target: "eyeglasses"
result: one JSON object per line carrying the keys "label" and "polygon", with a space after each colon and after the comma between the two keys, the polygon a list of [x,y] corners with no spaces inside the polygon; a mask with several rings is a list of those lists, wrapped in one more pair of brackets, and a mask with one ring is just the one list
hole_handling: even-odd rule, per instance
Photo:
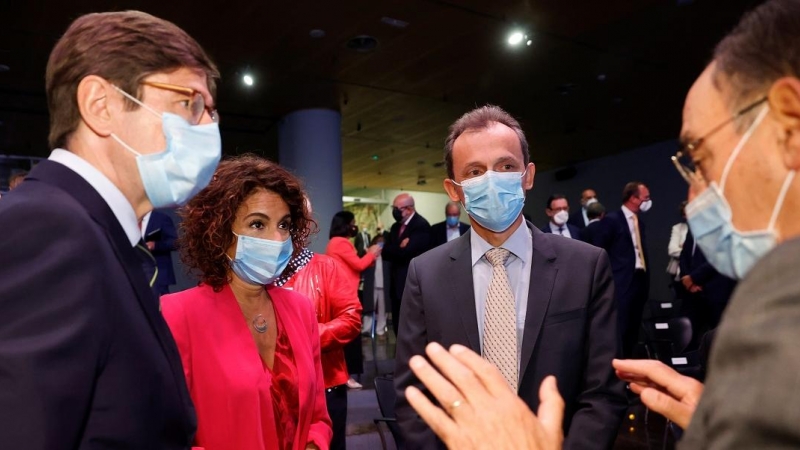
{"label": "eyeglasses", "polygon": [[195,125],[199,124],[205,112],[207,111],[213,122],[219,123],[219,115],[216,109],[213,109],[206,105],[205,98],[201,92],[193,88],[164,83],[149,81],[142,81],[141,84],[186,95],[189,99],[188,109],[191,115],[190,124]]}
{"label": "eyeglasses", "polygon": [[708,138],[766,101],[768,97],[763,97],[755,102],[745,107],[734,115],[729,119],[713,128],[702,137],[686,143],[681,143],[679,149],[671,159],[673,164],[687,183],[691,184],[697,179],[697,169],[691,154],[696,151]]}

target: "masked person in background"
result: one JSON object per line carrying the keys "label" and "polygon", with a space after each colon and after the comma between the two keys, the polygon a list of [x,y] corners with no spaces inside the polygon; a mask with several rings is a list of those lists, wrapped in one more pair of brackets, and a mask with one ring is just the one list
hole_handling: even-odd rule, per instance
{"label": "masked person in background", "polygon": [[546,214],[550,219],[547,225],[541,228],[541,231],[545,233],[551,233],[574,239],[582,239],[581,234],[581,230],[577,227],[568,223],[569,213],[569,205],[565,195],[559,194],[553,194],[548,199],[546,209]]}
{"label": "masked person in background", "polygon": [[[397,347],[395,381],[397,392],[396,416],[409,449],[438,449],[444,445],[410,406],[405,388],[423,389],[408,363],[411,356],[423,353],[428,343],[459,344],[471,348],[500,370],[506,382],[504,390],[534,409],[539,405],[538,387],[546,375],[557,375],[567,407],[564,429],[569,449],[611,449],[627,405],[622,384],[614,375],[610,362],[619,352],[611,270],[606,252],[579,241],[544,233],[522,218],[525,192],[533,186],[535,167],[530,161],[527,141],[517,120],[496,106],[485,106],[466,113],[452,125],[444,148],[448,177],[443,184],[451,200],[461,202],[469,216],[472,227],[466,235],[435,248],[411,261],[403,301]],[[465,405],[464,398],[454,395],[438,398],[442,406],[456,415]]]}
{"label": "masked person in background", "polygon": [[221,144],[214,99],[218,70],[197,42],[174,24],[141,12],[128,11],[83,15],[74,21],[55,45],[46,67],[46,90],[50,120],[50,157],[36,166],[21,185],[0,202],[0,318],[0,418],[0,444],[3,448],[56,450],[98,448],[185,449],[191,445],[196,423],[174,341],[158,310],[158,302],[142,270],[145,260],[154,261],[141,239],[138,222],[151,209],[181,205],[208,184],[220,158]]}
{"label": "masked person in background", "polygon": [[179,241],[183,261],[200,275],[201,283],[198,287],[162,297],[163,314],[178,345],[190,394],[197,410],[198,430],[194,445],[209,450],[283,450],[328,449],[332,434],[331,423],[326,408],[317,316],[309,299],[300,294],[275,286],[274,282],[286,268],[291,258],[301,253],[312,230],[313,224],[300,181],[280,166],[255,156],[247,155],[222,162],[208,187],[199,193],[181,212],[183,233]]}

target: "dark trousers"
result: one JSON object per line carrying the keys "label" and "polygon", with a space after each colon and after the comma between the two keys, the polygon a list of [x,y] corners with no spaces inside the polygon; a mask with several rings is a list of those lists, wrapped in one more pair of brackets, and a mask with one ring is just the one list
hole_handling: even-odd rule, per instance
{"label": "dark trousers", "polygon": [[355,339],[344,346],[344,355],[347,368],[349,374],[361,374],[364,372],[363,365],[363,356],[361,335],[359,334]]}
{"label": "dark trousers", "polygon": [[400,316],[400,312],[401,298],[398,298],[397,295],[392,295],[391,298],[392,322],[393,329],[396,337],[398,334],[399,322]]}
{"label": "dark trousers", "polygon": [[642,270],[635,270],[630,286],[624,297],[618,303],[618,324],[622,342],[624,358],[630,358],[637,343],[641,327],[643,311],[649,296],[649,282],[648,273]]}
{"label": "dark trousers", "polygon": [[347,388],[345,384],[330,388],[326,388],[326,396],[327,408],[332,424],[333,436],[330,445],[331,450],[346,450],[346,429],[348,402],[347,395]]}

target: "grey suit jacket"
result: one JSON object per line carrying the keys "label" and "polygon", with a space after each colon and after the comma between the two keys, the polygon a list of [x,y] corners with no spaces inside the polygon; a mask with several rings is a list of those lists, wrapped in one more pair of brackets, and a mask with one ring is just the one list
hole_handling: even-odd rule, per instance
{"label": "grey suit jacket", "polygon": [[[527,311],[521,354],[519,395],[534,412],[539,406],[538,392],[541,381],[548,375],[555,375],[565,404],[565,449],[595,449],[611,448],[627,405],[623,384],[614,375],[610,360],[619,355],[613,282],[608,256],[603,250],[579,241],[543,233],[528,222],[533,238],[533,253]],[[458,342],[480,353],[479,333],[474,295],[470,242],[471,231],[412,260],[403,298],[396,356],[395,382],[397,394],[396,415],[410,450],[443,448],[442,444],[410,406],[403,395],[408,385],[422,386],[407,366],[409,358],[417,354],[424,355],[424,347],[430,342],[438,342],[447,347]]]}
{"label": "grey suit jacket", "polygon": [[680,443],[680,449],[767,449],[800,447],[800,330],[800,278],[797,271],[800,266],[800,238],[782,244],[763,258],[739,284],[729,303],[717,332],[711,354],[705,389],[686,434]]}

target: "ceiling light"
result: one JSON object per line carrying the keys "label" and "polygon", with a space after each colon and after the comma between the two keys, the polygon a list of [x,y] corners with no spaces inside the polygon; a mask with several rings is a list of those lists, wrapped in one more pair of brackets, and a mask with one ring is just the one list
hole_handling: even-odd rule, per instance
{"label": "ceiling light", "polygon": [[254,78],[249,74],[245,74],[243,77],[243,81],[245,85],[249,86],[253,86],[254,82]]}
{"label": "ceiling light", "polygon": [[518,31],[513,33],[509,36],[508,40],[508,44],[514,46],[515,46],[521,43],[525,37],[523,33]]}

